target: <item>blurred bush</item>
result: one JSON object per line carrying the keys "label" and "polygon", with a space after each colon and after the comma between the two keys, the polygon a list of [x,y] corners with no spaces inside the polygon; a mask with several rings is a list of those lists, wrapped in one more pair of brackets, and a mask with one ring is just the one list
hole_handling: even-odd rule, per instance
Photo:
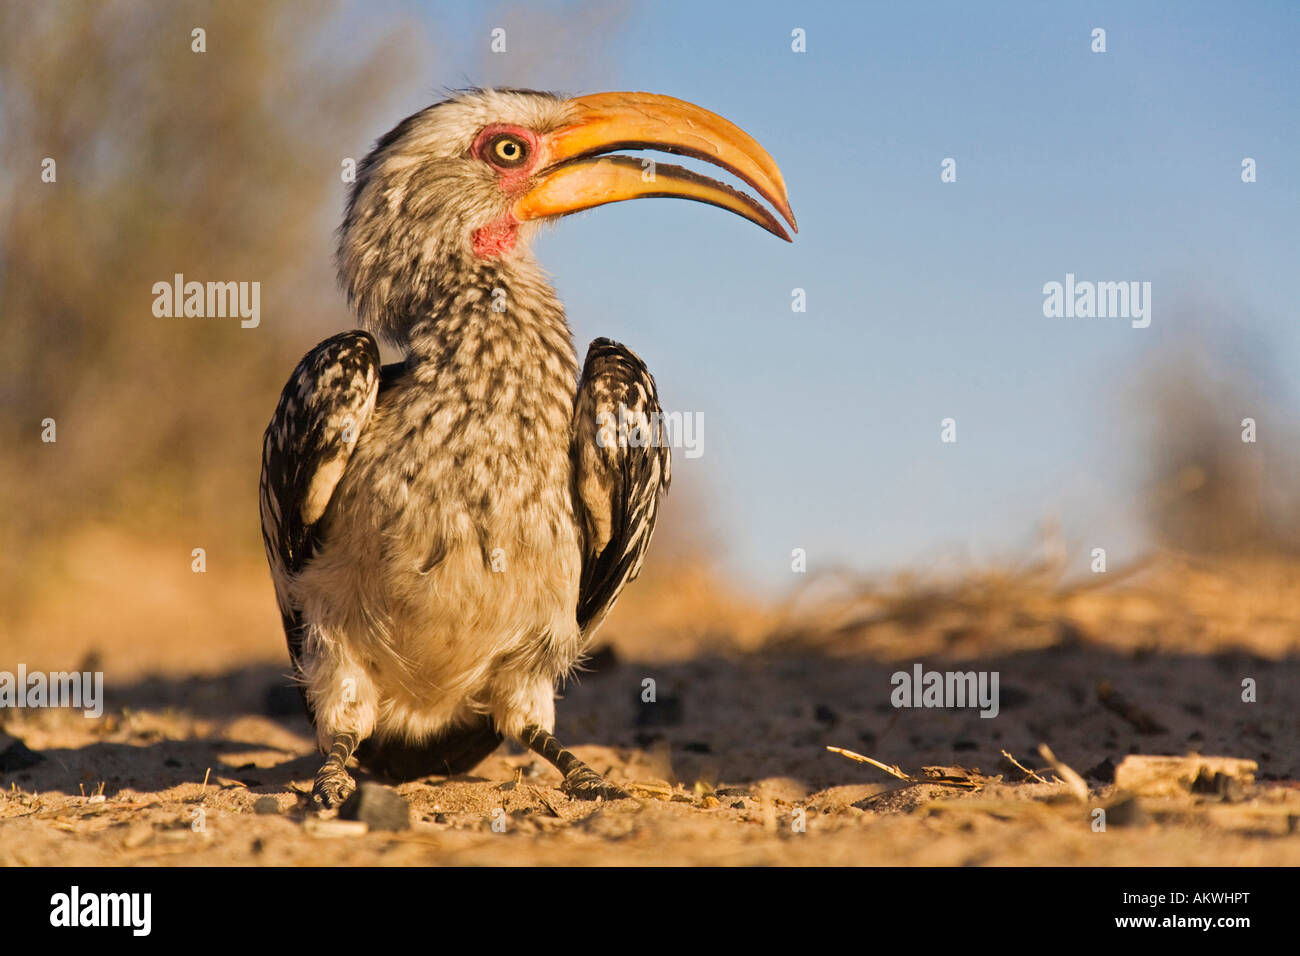
{"label": "blurred bush", "polygon": [[[1227,354],[1227,346],[1212,347],[1205,338],[1158,361],[1142,379],[1139,407],[1148,409],[1139,450],[1147,468],[1148,495],[1146,505],[1150,533],[1157,544],[1192,552],[1228,554],[1249,551],[1300,551],[1300,427],[1282,410],[1293,407],[1281,393],[1286,386],[1264,361],[1265,347],[1251,348],[1252,361]],[[1253,420],[1255,442],[1243,441],[1248,419]]]}
{"label": "blurred bush", "polygon": [[[286,376],[313,338],[352,324],[332,279],[332,232],[342,204],[341,160],[364,149],[377,133],[368,117],[413,59],[412,34],[391,16],[380,33],[329,4],[294,0],[284,3],[8,2],[0,6],[0,442],[5,450],[0,473],[0,587],[10,609],[47,574],[66,533],[100,520],[141,536],[192,529],[208,546],[258,549],[256,489],[262,431]],[[156,318],[151,286],[178,273],[197,281],[261,282],[261,325],[245,330],[236,318]],[[41,442],[41,421],[55,419],[57,443]],[[56,183],[41,182],[44,158],[56,161]],[[206,53],[191,51],[194,28],[205,30]]]}

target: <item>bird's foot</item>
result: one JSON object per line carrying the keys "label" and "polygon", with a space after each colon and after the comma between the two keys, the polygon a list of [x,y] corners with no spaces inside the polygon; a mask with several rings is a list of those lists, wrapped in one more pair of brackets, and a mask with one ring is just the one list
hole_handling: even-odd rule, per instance
{"label": "bird's foot", "polygon": [[537,725],[532,725],[524,728],[519,738],[528,748],[544,758],[564,774],[560,789],[572,799],[587,800],[607,799],[628,799],[630,795],[598,774],[589,766],[563,747],[550,732]]}
{"label": "bird's foot", "polygon": [[605,779],[589,767],[584,765],[573,769],[565,776],[560,788],[570,799],[581,800],[605,800],[628,799],[630,795],[621,788]]}
{"label": "bird's foot", "polygon": [[318,810],[334,809],[342,804],[356,789],[355,780],[346,772],[346,765],[358,746],[359,735],[348,732],[340,732],[333,735],[329,754],[316,775],[312,795],[312,806]]}
{"label": "bird's foot", "polygon": [[356,783],[343,767],[327,763],[316,776],[312,794],[312,805],[315,810],[325,810],[337,808],[356,790]]}

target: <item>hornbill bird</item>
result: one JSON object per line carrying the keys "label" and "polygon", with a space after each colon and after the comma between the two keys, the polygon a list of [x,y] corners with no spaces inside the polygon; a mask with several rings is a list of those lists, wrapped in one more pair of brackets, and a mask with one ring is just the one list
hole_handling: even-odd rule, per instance
{"label": "hornbill bird", "polygon": [[[749,183],[797,232],[780,170],[755,140],[724,118],[684,101],[646,93],[608,93],[571,98],[527,90],[475,88],[408,116],[380,140],[358,167],[338,241],[337,270],[362,329],[336,334],[306,354],[287,383],[265,434],[260,489],[263,536],[293,667],[325,759],[312,792],[316,807],[335,807],[355,789],[348,761],[396,781],[468,771],[510,736],[560,770],[566,794],[580,798],[627,796],[560,745],[553,735],[556,683],[570,672],[626,583],[638,575],[671,470],[666,441],[632,441],[614,422],[658,423],[660,410],[653,377],[636,354],[607,338],[593,341],[581,372],[562,306],[528,247],[539,224],[591,207],[643,197],[681,197],[727,209],[790,241],[774,213],[748,194],[678,166],[648,163],[613,151],[656,149],[705,160]],[[382,367],[376,335],[402,351],[405,360]]]}

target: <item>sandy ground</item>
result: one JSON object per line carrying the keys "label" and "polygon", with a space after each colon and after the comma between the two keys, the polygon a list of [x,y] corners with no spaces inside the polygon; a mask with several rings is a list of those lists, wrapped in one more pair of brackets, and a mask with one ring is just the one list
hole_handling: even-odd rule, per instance
{"label": "sandy ground", "polygon": [[[95,645],[107,662],[109,709],[97,720],[58,710],[0,711],[0,863],[9,865],[874,864],[1295,865],[1300,859],[1300,634],[1271,610],[1283,574],[1282,597],[1289,601],[1300,575],[1293,569],[1249,572],[1269,596],[1250,595],[1241,631],[1214,623],[1241,618],[1241,611],[1187,613],[1195,601],[1182,566],[1176,588],[1157,580],[1116,590],[1112,597],[1057,591],[1037,603],[1010,587],[987,599],[987,582],[923,594],[920,606],[877,593],[869,610],[841,604],[836,618],[774,619],[759,647],[715,638],[671,641],[673,655],[654,655],[632,617],[612,623],[605,647],[560,700],[557,735],[596,768],[631,789],[633,799],[592,804],[571,801],[558,790],[559,774],[539,759],[506,744],[468,776],[426,779],[396,787],[410,804],[410,830],[358,832],[309,812],[306,799],[317,764],[308,725],[285,690],[277,636],[261,608],[228,621],[235,658],[198,675],[184,672],[184,642],[139,640],[121,652]],[[1257,780],[1241,789],[1127,799],[1112,785],[1114,768],[1126,755],[1193,753],[1254,759]],[[973,710],[896,709],[890,703],[890,674],[918,662],[931,669],[998,671],[1002,710],[993,720]],[[1086,778],[1090,794],[1080,801],[1049,770],[1035,783],[1001,756],[1005,749],[1031,770],[1047,767],[1036,748],[1044,742]],[[826,750],[829,745],[860,752],[917,777],[944,772],[958,785],[909,783]],[[1096,807],[1110,807],[1105,833],[1092,827]],[[1246,677],[1257,686],[1257,702],[1241,701]],[[642,701],[645,679],[655,680],[656,701]],[[1004,622],[1006,605],[1022,609]]]}

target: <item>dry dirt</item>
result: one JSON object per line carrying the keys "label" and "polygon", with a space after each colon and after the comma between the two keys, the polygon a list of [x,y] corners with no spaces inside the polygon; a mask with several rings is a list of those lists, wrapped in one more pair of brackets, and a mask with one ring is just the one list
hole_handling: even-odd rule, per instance
{"label": "dry dirt", "polygon": [[[108,682],[108,708],[99,720],[54,710],[2,711],[0,821],[0,863],[9,865],[880,864],[1295,865],[1300,860],[1300,627],[1288,615],[1300,588],[1300,566],[1278,561],[1207,569],[1171,558],[1101,589],[1046,587],[1037,573],[979,576],[929,587],[907,580],[819,599],[817,614],[789,607],[727,632],[725,619],[696,613],[691,632],[636,603],[610,626],[590,671],[569,684],[560,703],[557,735],[597,769],[632,789],[635,798],[600,804],[571,802],[557,788],[560,775],[539,759],[505,745],[468,776],[424,779],[397,787],[412,807],[410,831],[341,833],[306,810],[317,760],[306,721],[283,692],[284,663],[271,609],[253,600],[205,632],[225,633],[228,660],[207,651],[204,667],[189,666],[188,638],[157,626],[167,609],[160,603],[133,641],[65,638],[59,658],[41,657],[34,637],[11,634],[2,659],[62,670],[72,649],[98,654]],[[1244,789],[1125,800],[1109,781],[1125,755],[1194,753],[1255,759],[1258,779]],[[1001,712],[990,720],[971,710],[895,709],[890,703],[890,674],[920,661],[929,669],[990,670],[1000,674]],[[973,787],[907,783],[825,749],[846,747],[921,777],[924,767],[942,767]],[[1074,799],[1036,753],[1043,742],[1088,780],[1087,800]],[[1004,749],[1050,782],[1033,782],[1001,756]],[[17,739],[41,759],[16,768]],[[1092,827],[1096,807],[1111,807],[1105,833]],[[269,794],[279,813],[256,813],[253,802]],[[1257,702],[1241,700],[1246,677],[1257,683]],[[680,581],[682,604],[707,599]],[[646,677],[655,680],[656,701],[641,700]]]}

